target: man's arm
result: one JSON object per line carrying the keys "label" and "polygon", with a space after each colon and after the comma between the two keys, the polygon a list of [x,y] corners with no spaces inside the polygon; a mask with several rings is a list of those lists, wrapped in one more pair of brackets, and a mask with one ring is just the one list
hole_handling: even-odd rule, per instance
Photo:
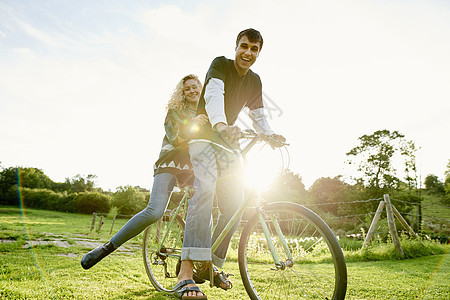
{"label": "man's arm", "polygon": [[210,122],[214,130],[216,130],[221,133],[224,131],[227,138],[234,141],[238,139],[241,135],[241,131],[239,127],[235,126],[228,126],[226,117],[225,113],[224,96],[225,91],[224,87],[224,83],[222,80],[215,78],[211,78],[208,82],[205,88],[205,108]]}
{"label": "man's arm", "polygon": [[270,136],[270,140],[269,144],[273,147],[279,147],[283,146],[283,145],[286,140],[282,135],[275,134],[273,130],[270,127],[266,117],[265,118],[264,109],[262,108],[256,108],[258,109],[253,109],[249,111],[249,116],[252,120],[254,129],[259,133],[262,133],[268,136]]}
{"label": "man's arm", "polygon": [[266,117],[264,113],[264,108],[258,108],[249,111],[249,116],[253,123],[253,126],[257,133],[263,133],[266,135],[270,135],[274,134],[273,130],[271,129]]}

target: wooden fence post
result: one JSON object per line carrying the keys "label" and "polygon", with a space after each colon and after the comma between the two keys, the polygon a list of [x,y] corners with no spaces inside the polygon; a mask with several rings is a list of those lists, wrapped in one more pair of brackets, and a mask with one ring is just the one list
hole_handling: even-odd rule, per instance
{"label": "wooden fence post", "polygon": [[90,232],[91,231],[94,229],[95,225],[96,216],[96,212],[93,212],[93,216],[91,226]]}
{"label": "wooden fence post", "polygon": [[97,232],[100,232],[102,226],[104,222],[103,221],[103,216],[100,216],[100,220],[98,225]]}
{"label": "wooden fence post", "polygon": [[396,206],[392,205],[393,212],[395,216],[405,228],[406,229],[415,237],[417,238],[418,237],[416,233],[414,231],[409,225],[399,212],[395,207]]}
{"label": "wooden fence post", "polygon": [[375,230],[377,224],[381,216],[385,203],[385,201],[380,201],[379,205],[376,212],[369,229],[365,240],[363,244],[362,249],[364,249],[370,242],[373,237]]}
{"label": "wooden fence post", "polygon": [[395,247],[398,254],[402,256],[404,256],[403,250],[402,250],[399,239],[397,233],[394,216],[393,215],[393,211],[389,196],[388,194],[384,194],[384,199],[386,203],[386,209],[387,217],[389,228],[393,241]]}
{"label": "wooden fence post", "polygon": [[111,228],[110,231],[110,235],[111,235],[113,228],[115,222],[116,216],[114,215]]}

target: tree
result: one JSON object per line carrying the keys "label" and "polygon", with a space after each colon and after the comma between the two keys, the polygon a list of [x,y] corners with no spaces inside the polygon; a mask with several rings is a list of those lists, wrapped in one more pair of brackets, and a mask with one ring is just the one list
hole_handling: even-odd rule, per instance
{"label": "tree", "polygon": [[17,186],[17,169],[11,167],[9,168],[4,168],[0,173],[0,204],[17,204],[18,202],[17,189],[13,191],[10,187]]}
{"label": "tree", "polygon": [[446,178],[445,176],[444,188],[447,195],[448,193],[450,196],[450,161],[449,159],[447,166],[447,168],[444,174],[445,174]]}
{"label": "tree", "polygon": [[25,187],[35,189],[50,189],[52,186],[53,182],[47,175],[46,176],[42,170],[35,168],[18,168],[19,172],[20,183],[22,187]]}
{"label": "tree", "polygon": [[333,178],[328,177],[317,179],[309,189],[309,196],[314,204],[317,205],[320,210],[331,213],[334,215],[339,215],[338,211],[342,204],[338,204],[338,202],[344,202],[349,200],[350,196],[352,187],[348,184],[342,181],[341,178],[343,176],[337,176]]}
{"label": "tree", "polygon": [[274,182],[264,194],[264,199],[269,202],[280,201],[288,201],[296,203],[304,203],[307,192],[300,176],[296,174],[289,170],[285,170],[285,171],[279,174],[274,181]]}
{"label": "tree", "polygon": [[12,167],[8,168],[4,168],[0,173],[0,203],[5,204],[17,204],[18,198],[17,189],[18,185],[24,188],[37,189],[50,189],[54,183],[42,170],[36,168],[22,167]]}
{"label": "tree", "polygon": [[370,135],[364,135],[358,138],[360,144],[345,154],[351,158],[346,162],[351,165],[357,165],[357,171],[362,172],[362,176],[358,178],[354,178],[357,182],[366,188],[369,193],[376,196],[380,196],[384,193],[398,189],[401,182],[394,163],[400,157],[404,162],[407,181],[412,186],[417,179],[415,161],[415,153],[417,149],[412,141],[408,141],[404,139],[404,135],[396,131],[391,132],[385,129],[377,131]]}
{"label": "tree", "polygon": [[90,174],[85,177],[79,174],[76,175],[71,178],[66,178],[65,182],[63,186],[65,188],[69,188],[68,192],[75,193],[96,191],[95,186],[95,181],[98,177],[95,175]]}
{"label": "tree", "polygon": [[442,200],[442,203],[446,205],[449,205],[450,203],[450,160],[449,160],[447,165],[447,169],[445,172],[445,176],[446,176],[444,184],[445,195]]}
{"label": "tree", "polygon": [[418,149],[412,141],[406,141],[406,139],[400,147],[401,154],[406,157],[405,164],[405,179],[410,193],[414,188],[417,192],[419,190],[418,181],[418,177],[416,163],[416,154]]}
{"label": "tree", "polygon": [[429,191],[436,194],[443,194],[445,193],[444,184],[439,180],[438,176],[431,174],[429,174],[425,179],[424,183],[427,191]]}

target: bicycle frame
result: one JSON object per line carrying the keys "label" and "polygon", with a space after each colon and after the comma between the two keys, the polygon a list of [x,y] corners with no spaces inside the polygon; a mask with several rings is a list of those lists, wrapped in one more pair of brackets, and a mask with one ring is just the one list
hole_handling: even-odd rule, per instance
{"label": "bicycle frame", "polygon": [[[258,213],[262,228],[268,244],[268,246],[274,260],[275,265],[277,269],[284,269],[287,265],[292,264],[293,258],[278,222],[275,218],[271,218],[272,223],[278,236],[278,238],[288,258],[289,258],[287,262],[280,262],[276,253],[274,244],[270,236],[269,230],[265,219],[263,210],[259,206],[255,208]],[[240,218],[252,198],[248,196],[241,204],[238,209],[214,242],[211,248],[211,253],[215,252],[225,237],[231,230],[234,225]]]}
{"label": "bicycle frame", "polygon": [[[267,241],[269,249],[274,260],[275,265],[277,269],[284,269],[288,265],[293,263],[293,258],[278,222],[275,218],[270,218],[276,231],[280,242],[288,258],[289,258],[287,262],[280,262],[276,253],[274,244],[273,244],[266,221],[264,217],[264,213],[260,207],[259,196],[255,195],[257,197],[257,205],[256,210],[259,215],[259,217],[263,231]],[[229,221],[217,238],[213,244],[211,248],[211,253],[215,252],[228,233],[230,232],[232,228],[238,221],[242,215],[244,211],[248,206],[249,202],[254,198],[251,197],[246,197],[237,210],[233,216]],[[241,162],[245,161],[245,156],[250,150],[258,141],[262,140],[259,135],[254,135],[251,140],[249,144],[240,152],[242,158]]]}
{"label": "bicycle frame", "polygon": [[[271,222],[278,236],[278,238],[288,258],[288,262],[280,262],[275,250],[275,247],[271,238],[270,235],[267,223],[264,216],[264,212],[260,207],[259,195],[253,195],[257,197],[257,201],[256,212],[258,213],[262,228],[267,241],[268,246],[274,261],[275,267],[278,269],[283,269],[293,263],[293,259],[287,244],[278,222],[275,218],[271,218]],[[253,197],[246,197],[220,234],[219,235],[211,247],[211,253],[214,253],[235,224],[239,221],[245,209],[249,207],[249,204]],[[240,153],[235,153],[241,157],[241,163],[245,161],[245,156],[256,143],[263,139],[258,135],[252,134],[243,137],[250,138],[250,142],[246,146]],[[170,221],[169,228],[171,227],[182,207],[186,205],[189,199],[189,187],[184,187],[185,192]],[[158,251],[161,255],[176,256],[176,255],[169,253],[160,253],[167,237],[169,230],[165,232],[165,234],[158,246]],[[211,286],[213,285],[213,281],[211,281]]]}
{"label": "bicycle frame", "polygon": [[[179,213],[182,207],[187,207],[187,203],[189,198],[189,191],[190,187],[185,187],[184,190],[184,194],[171,219],[169,224],[168,228],[170,228],[175,220],[176,217]],[[166,239],[169,232],[169,230],[168,229],[165,233],[163,238],[158,246],[158,252],[161,252],[161,250],[164,244]],[[186,210],[185,208],[184,217],[186,216]]]}

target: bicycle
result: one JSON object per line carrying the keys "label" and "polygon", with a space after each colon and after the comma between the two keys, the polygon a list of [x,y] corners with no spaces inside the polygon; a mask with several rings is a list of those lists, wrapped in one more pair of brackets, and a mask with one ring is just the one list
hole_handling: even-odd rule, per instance
{"label": "bicycle", "polygon": [[[215,251],[232,226],[240,217],[247,208],[254,212],[244,223],[238,247],[238,261],[241,278],[247,293],[251,299],[345,299],[347,283],[347,274],[345,260],[340,245],[330,228],[316,213],[301,205],[289,202],[274,202],[265,204],[257,195],[256,207],[248,207],[255,198],[247,197],[212,246],[210,251]],[[155,290],[170,292],[177,283],[177,265],[181,255],[181,249],[183,244],[184,222],[186,216],[188,200],[193,194],[192,187],[184,187],[184,195],[175,209],[167,210],[162,218],[144,231],[143,244],[143,255],[146,272]],[[256,143],[262,141],[268,142],[267,137],[248,131],[243,137],[251,140],[241,152],[244,157]]]}

